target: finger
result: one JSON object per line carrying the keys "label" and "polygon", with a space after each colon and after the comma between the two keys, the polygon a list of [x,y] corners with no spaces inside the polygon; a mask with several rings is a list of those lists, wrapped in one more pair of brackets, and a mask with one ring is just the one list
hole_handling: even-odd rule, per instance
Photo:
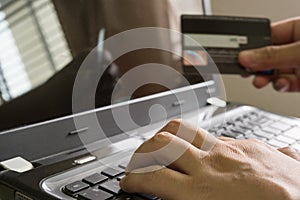
{"label": "finger", "polygon": [[279,92],[286,92],[290,90],[291,84],[290,80],[286,78],[282,77],[283,78],[278,78],[274,83],[273,85],[274,89],[278,91]]}
{"label": "finger", "polygon": [[256,76],[253,80],[253,84],[256,88],[260,89],[266,87],[271,81],[272,83],[272,79],[273,77],[271,76]]}
{"label": "finger", "polygon": [[278,22],[272,24],[272,39],[273,43],[278,45],[292,43],[292,42],[300,40],[300,17],[295,17],[297,18],[293,18],[285,20]]}
{"label": "finger", "polygon": [[122,189],[126,192],[131,193],[142,193],[151,194],[159,197],[163,199],[184,199],[186,198],[182,195],[190,189],[186,186],[190,185],[189,182],[190,180],[188,176],[173,170],[166,168],[160,170],[152,172],[146,173],[136,173],[128,175],[120,181],[120,185]]}
{"label": "finger", "polygon": [[166,131],[190,143],[196,147],[204,151],[210,151],[213,147],[218,141],[219,140],[206,131],[198,127],[191,126],[191,125],[187,123],[177,119],[178,120],[173,120],[167,124],[164,128],[161,129],[161,131]]}
{"label": "finger", "polygon": [[295,69],[293,68],[282,68],[278,70],[276,70],[276,75],[287,75],[294,74],[295,73]]}
{"label": "finger", "polygon": [[[292,74],[294,73],[294,69],[281,69],[276,71],[276,75],[272,76],[256,76],[253,80],[253,84],[256,88],[260,89],[265,87],[270,83],[275,80],[280,76],[281,76],[285,74]],[[285,90],[284,89],[283,87],[286,85],[279,85],[275,87],[275,86],[273,83],[275,89],[279,91]]]}
{"label": "finger", "polygon": [[285,148],[278,149],[279,151],[288,156],[300,162],[300,153],[296,150],[294,149],[289,147],[285,147]]}
{"label": "finger", "polygon": [[261,71],[273,69],[278,69],[295,68],[300,66],[300,60],[299,53],[298,53],[300,49],[300,42],[296,42],[298,43],[293,43],[288,45],[276,46],[271,46],[258,49],[254,50],[250,50],[244,51],[239,54],[239,60],[241,64],[242,65],[254,71]]}
{"label": "finger", "polygon": [[[201,151],[189,143],[178,137],[170,133],[166,132],[160,132],[140,146],[134,154],[131,159],[127,167],[126,171],[130,173],[131,172],[136,169],[143,168],[150,166],[160,165],[163,166],[170,166],[177,170],[182,172],[186,174],[192,174],[196,166],[188,164],[186,163],[196,163],[200,157],[202,153]],[[203,157],[206,154],[203,152]]]}
{"label": "finger", "polygon": [[250,77],[250,75],[241,75],[241,77],[245,79]]}
{"label": "finger", "polygon": [[281,92],[298,92],[300,88],[299,85],[299,81],[297,77],[293,75],[287,76],[289,75],[284,75],[277,77],[274,81],[273,86],[276,91]]}

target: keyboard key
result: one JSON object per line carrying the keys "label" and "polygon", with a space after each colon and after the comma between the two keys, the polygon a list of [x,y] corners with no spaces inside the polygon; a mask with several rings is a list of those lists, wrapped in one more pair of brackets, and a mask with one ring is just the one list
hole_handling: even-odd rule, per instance
{"label": "keyboard key", "polygon": [[101,172],[103,175],[110,177],[108,178],[115,178],[117,176],[122,174],[123,172],[124,174],[124,171],[120,169],[110,168],[108,168],[104,170]]}
{"label": "keyboard key", "polygon": [[242,128],[246,130],[251,130],[254,128],[252,126],[247,124],[241,123],[237,123],[236,126],[239,126],[237,127]]}
{"label": "keyboard key", "polygon": [[284,133],[284,135],[294,139],[296,140],[300,140],[300,129],[299,127],[295,127],[291,129]]}
{"label": "keyboard key", "polygon": [[222,128],[225,130],[230,130],[235,127],[233,125],[229,125],[225,124]]}
{"label": "keyboard key", "polygon": [[255,130],[254,133],[256,135],[263,138],[270,139],[274,137],[274,135],[270,133],[260,130]]}
{"label": "keyboard key", "polygon": [[265,123],[260,123],[260,127],[263,128],[267,127],[273,123],[275,122],[273,120],[269,120],[267,121],[263,122]]}
{"label": "keyboard key", "polygon": [[241,140],[245,140],[247,138],[245,136],[241,135],[238,136],[234,139]]}
{"label": "keyboard key", "polygon": [[226,133],[226,130],[222,128],[219,129],[214,133],[219,136],[220,136],[224,133]]}
{"label": "keyboard key", "polygon": [[64,191],[69,194],[73,194],[85,189],[89,187],[89,185],[85,183],[80,181],[76,181],[76,182],[69,184],[65,186]]}
{"label": "keyboard key", "polygon": [[244,136],[247,138],[245,139],[257,139],[264,142],[268,140],[265,138],[263,138],[259,136],[253,134],[249,134],[249,135]]}
{"label": "keyboard key", "polygon": [[86,190],[85,190],[78,195],[78,199],[81,200],[105,200],[109,199],[113,197],[113,195],[99,189],[95,188],[90,188]]}
{"label": "keyboard key", "polygon": [[284,118],[280,119],[281,122],[291,125],[293,128],[293,126],[297,126],[298,123],[299,125],[299,120],[288,118]]}
{"label": "keyboard key", "polygon": [[[137,196],[133,196],[131,200],[145,200],[145,198],[142,198]],[[161,200],[157,198],[155,198],[158,200]],[[147,198],[146,197],[146,199],[147,199]]]}
{"label": "keyboard key", "polygon": [[261,129],[265,132],[271,133],[277,135],[281,134],[283,132],[281,130],[270,127],[265,127]]}
{"label": "keyboard key", "polygon": [[247,128],[245,128],[239,125],[242,125],[238,123],[236,124],[235,125],[234,130],[237,130],[243,132],[244,135],[245,133],[246,132],[250,130]]}
{"label": "keyboard key", "polygon": [[91,185],[95,185],[105,181],[108,180],[108,177],[105,176],[98,173],[94,174],[83,179],[83,182],[87,183]]}
{"label": "keyboard key", "polygon": [[287,144],[274,139],[267,141],[268,144],[276,148],[281,148],[289,146],[288,144],[287,146]]}
{"label": "keyboard key", "polygon": [[234,127],[229,130],[230,131],[234,133],[236,133],[236,135],[240,135],[243,134],[241,135],[245,134],[246,131],[243,129],[238,127]]}
{"label": "keyboard key", "polygon": [[226,137],[235,138],[236,138],[238,134],[236,133],[234,133],[230,131],[224,131],[222,134],[222,136]]}
{"label": "keyboard key", "polygon": [[228,127],[231,126],[235,126],[235,123],[231,121],[227,121],[226,124]]}
{"label": "keyboard key", "polygon": [[300,144],[297,143],[297,144],[292,145],[292,149],[293,148],[299,151],[300,153]]}
{"label": "keyboard key", "polygon": [[259,117],[254,120],[248,121],[251,123],[255,125],[261,126],[259,125],[266,123],[267,123],[271,120],[265,117]]}
{"label": "keyboard key", "polygon": [[261,139],[263,138],[253,134],[250,134],[245,136],[247,137],[245,138],[250,139]]}
{"label": "keyboard key", "polygon": [[259,116],[259,113],[254,111],[252,111],[248,114],[252,115]]}
{"label": "keyboard key", "polygon": [[243,118],[242,117],[238,117],[234,120],[237,122],[241,122],[239,123],[243,122]]}
{"label": "keyboard key", "polygon": [[116,179],[112,179],[114,180],[111,180],[100,185],[99,184],[99,189],[101,189],[105,190],[114,194],[120,194],[118,193],[122,192],[120,187],[119,185],[119,181],[116,180]]}
{"label": "keyboard key", "polygon": [[126,169],[129,162],[130,161],[119,164],[118,168],[119,167],[122,169]]}
{"label": "keyboard key", "polygon": [[210,128],[208,131],[211,132],[216,132],[220,130],[221,129],[220,125],[215,125],[217,126],[211,127]]}
{"label": "keyboard key", "polygon": [[269,126],[271,127],[282,131],[286,131],[291,128],[291,125],[278,121],[278,122],[273,123]]}
{"label": "keyboard key", "polygon": [[118,182],[119,181],[125,177],[127,175],[124,174],[122,175],[117,177]]}
{"label": "keyboard key", "polygon": [[277,121],[283,118],[284,117],[275,114],[269,113],[265,113],[264,115],[268,118],[273,120],[276,121]]}
{"label": "keyboard key", "polygon": [[128,195],[123,195],[117,196],[111,199],[112,200],[144,200],[146,199],[138,196],[133,195],[135,196],[132,195],[132,194],[126,194]]}
{"label": "keyboard key", "polygon": [[283,142],[287,144],[291,144],[295,143],[295,140],[282,135],[278,136],[276,139],[279,141]]}
{"label": "keyboard key", "polygon": [[247,118],[249,118],[251,120],[256,120],[261,116],[249,114],[248,113]]}
{"label": "keyboard key", "polygon": [[137,194],[140,196],[148,200],[154,200],[159,199],[157,197],[149,194],[139,193],[141,194]]}

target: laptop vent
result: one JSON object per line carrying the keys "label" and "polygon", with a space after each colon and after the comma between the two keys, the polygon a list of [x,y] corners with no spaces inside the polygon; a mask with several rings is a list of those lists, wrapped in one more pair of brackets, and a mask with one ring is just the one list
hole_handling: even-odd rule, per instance
{"label": "laptop vent", "polygon": [[15,195],[15,200],[33,200],[33,199],[28,197],[25,195],[19,192],[16,192]]}

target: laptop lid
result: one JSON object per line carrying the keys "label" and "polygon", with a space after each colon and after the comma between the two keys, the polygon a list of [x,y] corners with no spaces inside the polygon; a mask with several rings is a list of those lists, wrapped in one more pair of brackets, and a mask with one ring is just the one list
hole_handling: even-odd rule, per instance
{"label": "laptop lid", "polygon": [[[141,126],[178,116],[183,112],[187,112],[206,105],[206,99],[212,96],[218,96],[212,77],[193,76],[189,77],[181,73],[180,69],[172,66],[178,65],[178,61],[173,62],[174,58],[181,57],[180,53],[167,52],[173,46],[166,42],[170,39],[170,31],[161,28],[151,29],[137,29],[136,32],[125,32],[110,40],[105,44],[99,43],[98,47],[102,45],[107,47],[103,55],[103,59],[109,67],[97,68],[98,72],[105,74],[101,79],[95,90],[100,91],[95,99],[95,104],[90,105],[82,104],[74,108],[73,96],[74,92],[74,83],[77,79],[81,66],[96,66],[94,62],[97,57],[97,50],[88,51],[78,62],[76,55],[70,66],[62,70],[35,91],[35,95],[27,94],[8,103],[4,106],[9,109],[0,109],[0,113],[9,113],[13,108],[17,114],[10,118],[16,118],[22,113],[29,118],[34,115],[36,111],[52,111],[47,119],[37,113],[37,121],[23,122],[15,126],[20,128],[14,128],[8,131],[3,131],[0,135],[1,161],[17,156],[22,156],[29,160],[34,160],[63,152],[80,148],[89,143],[103,139],[95,126],[100,124],[107,138],[117,136]],[[116,61],[123,58],[120,52],[130,46],[128,53],[130,58],[148,58],[147,62],[141,64],[137,71],[130,75],[130,70],[120,72],[118,77],[114,75],[120,70],[117,65],[125,63]],[[94,75],[88,71],[85,78],[89,84],[84,86],[78,93],[78,99],[85,100],[89,94],[84,93],[88,85],[93,82],[87,75]],[[158,56],[163,61],[170,59],[173,63],[167,67],[161,64],[152,64]],[[67,82],[72,84],[66,89],[56,93],[51,93],[53,87],[57,89],[65,87]],[[61,103],[65,96],[71,96],[71,104],[69,99],[65,105]],[[65,81],[66,74],[72,74],[71,82]],[[124,92],[124,85],[133,90]],[[65,108],[70,107],[67,112],[60,112]],[[11,121],[8,116],[1,120]],[[118,120],[121,115],[121,124],[116,119],[116,115]],[[130,119],[131,124],[122,119]],[[81,135],[89,135],[86,140]],[[180,33],[171,31],[175,36]],[[152,49],[159,48],[160,53]],[[142,48],[149,50],[144,53]],[[46,101],[51,102],[50,104],[42,103]],[[139,84],[146,80],[143,86]],[[97,123],[90,123],[96,119]],[[34,102],[25,106],[30,101]],[[104,36],[100,34],[99,39]],[[124,69],[129,66],[124,65]]]}

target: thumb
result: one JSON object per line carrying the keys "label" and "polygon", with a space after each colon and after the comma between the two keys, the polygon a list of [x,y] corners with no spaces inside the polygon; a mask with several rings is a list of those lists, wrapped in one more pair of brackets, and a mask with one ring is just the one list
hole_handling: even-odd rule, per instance
{"label": "thumb", "polygon": [[300,65],[300,54],[299,56],[300,48],[300,42],[299,42],[287,45],[275,46],[271,46],[253,50],[247,50],[240,53],[239,58],[241,65],[254,71],[258,71],[274,69],[282,69],[299,67]]}

